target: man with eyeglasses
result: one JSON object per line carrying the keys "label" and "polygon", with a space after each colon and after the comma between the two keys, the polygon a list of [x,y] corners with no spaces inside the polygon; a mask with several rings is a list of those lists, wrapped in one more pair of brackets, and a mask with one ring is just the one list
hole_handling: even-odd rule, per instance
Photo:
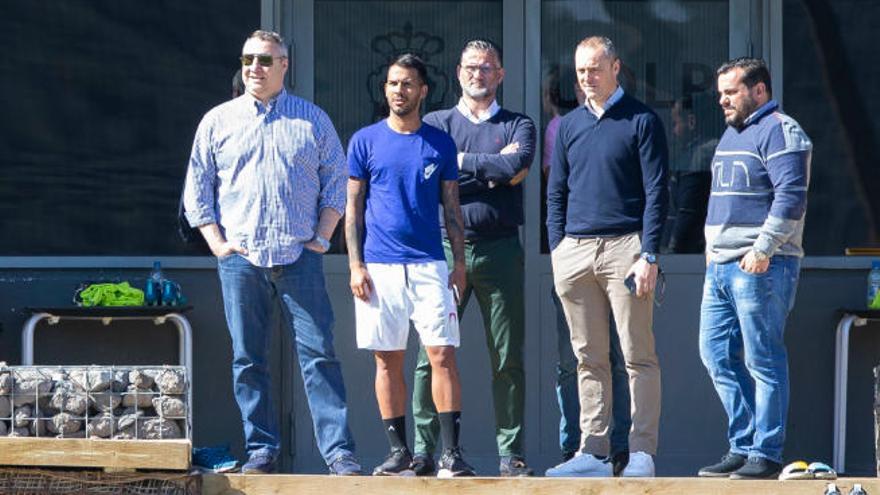
{"label": "man with eyeglasses", "polygon": [[565,115],[560,123],[549,174],[547,197],[547,226],[555,286],[571,332],[571,345],[578,361],[581,437],[580,455],[547,471],[548,476],[608,477],[614,472],[607,459],[612,408],[611,369],[609,359],[609,315],[614,317],[629,380],[632,409],[632,426],[629,437],[630,458],[621,475],[628,477],[652,477],[658,440],[661,393],[660,369],[652,333],[653,295],[659,269],[656,256],[666,212],[668,152],[662,122],[650,108],[624,92],[617,80],[621,64],[611,39],[591,36],[579,42],[575,52],[576,78],[587,99],[584,104]]}
{"label": "man with eyeglasses", "polygon": [[362,469],[354,457],[354,442],[348,426],[346,396],[341,369],[333,347],[333,315],[323,276],[322,254],[328,250],[330,237],[345,208],[345,155],[330,119],[318,106],[287,93],[283,81],[289,64],[286,44],[277,33],[259,30],[250,35],[243,46],[241,60],[245,94],[208,111],[197,130],[187,172],[184,201],[187,219],[193,227],[198,227],[217,259],[228,329],[232,340],[234,396],[241,411],[248,460],[243,466],[242,473],[270,473],[276,471],[280,445],[279,427],[271,393],[268,351],[273,326],[272,311],[280,303],[285,326],[293,337],[313,422],[317,445],[332,475],[359,475]]}
{"label": "man with eyeglasses", "polygon": [[[496,93],[504,77],[500,49],[489,40],[476,39],[465,44],[456,70],[463,94],[456,107],[427,114],[424,121],[449,133],[457,144],[461,206],[464,218],[466,274],[469,283],[459,299],[458,314],[463,314],[471,295],[475,296],[482,312],[492,371],[492,394],[495,409],[496,435],[502,476],[530,476],[532,471],[525,462],[523,441],[524,379],[523,359],[524,329],[523,273],[524,257],[517,230],[523,221],[522,181],[527,173],[535,152],[535,126],[527,116],[500,108],[496,100]],[[438,421],[431,395],[431,368],[422,349],[415,374],[413,405],[414,420],[416,424],[414,468],[416,474],[427,475],[433,471],[433,453],[437,443]],[[446,235],[445,250],[447,261],[452,264],[451,243]]]}

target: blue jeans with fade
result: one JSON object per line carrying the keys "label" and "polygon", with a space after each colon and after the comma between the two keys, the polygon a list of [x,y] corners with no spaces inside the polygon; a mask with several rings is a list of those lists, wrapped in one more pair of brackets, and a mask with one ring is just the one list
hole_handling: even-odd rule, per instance
{"label": "blue jeans with fade", "polygon": [[283,320],[293,337],[319,451],[328,465],[341,456],[353,454],[355,445],[348,426],[346,396],[340,364],[334,353],[332,328],[334,319],[324,280],[322,256],[305,248],[299,259],[291,264],[266,268],[252,265],[246,258],[234,254],[218,260],[218,269],[223,295],[227,323],[233,346],[233,381],[235,398],[241,411],[247,452],[252,455],[259,452],[277,457],[280,449],[280,435],[271,390],[267,356],[272,330],[272,317],[274,306],[280,302]]}
{"label": "blue jeans with fade", "polygon": [[746,456],[764,458],[781,464],[789,399],[789,372],[784,337],[786,318],[794,303],[801,259],[790,256],[773,256],[767,271],[761,274],[746,273],[739,267],[738,260],[721,264],[710,262],[707,268],[702,303],[699,341],[701,358],[711,378],[728,417],[729,452]]}

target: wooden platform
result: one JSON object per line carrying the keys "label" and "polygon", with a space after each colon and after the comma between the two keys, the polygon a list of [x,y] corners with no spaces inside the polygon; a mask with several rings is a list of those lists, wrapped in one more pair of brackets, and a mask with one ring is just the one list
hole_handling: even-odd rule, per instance
{"label": "wooden platform", "polygon": [[121,440],[0,437],[0,465],[19,466],[86,467],[97,467],[111,469],[147,469],[170,470],[188,470],[191,465],[191,442],[187,440]]}
{"label": "wooden platform", "polygon": [[[621,479],[617,478],[592,479],[528,478],[513,479],[495,478],[463,478],[444,480],[432,478],[341,477],[303,475],[224,475],[210,474],[203,477],[203,495],[258,495],[292,493],[304,495],[447,495],[452,494],[475,495],[655,495],[778,495],[823,494],[827,481],[739,481],[692,478]],[[847,495],[854,483],[861,483],[869,495],[880,495],[880,478],[845,478],[834,481],[843,495]]]}

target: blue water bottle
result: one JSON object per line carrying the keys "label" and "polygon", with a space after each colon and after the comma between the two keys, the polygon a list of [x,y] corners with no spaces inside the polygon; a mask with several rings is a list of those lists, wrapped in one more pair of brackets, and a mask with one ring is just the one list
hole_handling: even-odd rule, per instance
{"label": "blue water bottle", "polygon": [[151,306],[160,305],[162,300],[161,293],[162,287],[161,287],[163,276],[162,277],[161,265],[159,261],[154,261],[153,268],[146,282],[144,291],[145,303],[146,305]]}
{"label": "blue water bottle", "polygon": [[170,280],[164,279],[163,278],[162,283],[161,305],[166,306],[172,306],[178,304],[179,294],[179,288],[176,283]]}
{"label": "blue water bottle", "polygon": [[867,295],[867,307],[870,309],[880,309],[880,301],[877,296],[880,291],[880,260],[874,260],[872,263],[872,268],[868,274]]}

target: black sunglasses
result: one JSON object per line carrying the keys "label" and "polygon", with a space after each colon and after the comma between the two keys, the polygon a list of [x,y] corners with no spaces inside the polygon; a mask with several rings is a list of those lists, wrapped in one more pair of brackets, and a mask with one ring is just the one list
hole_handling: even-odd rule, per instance
{"label": "black sunglasses", "polygon": [[277,58],[279,59],[283,58],[287,58],[283,56],[279,57],[273,57],[271,54],[245,54],[240,57],[240,60],[243,66],[251,66],[255,58],[258,64],[263,67],[270,67],[274,64],[274,60]]}

